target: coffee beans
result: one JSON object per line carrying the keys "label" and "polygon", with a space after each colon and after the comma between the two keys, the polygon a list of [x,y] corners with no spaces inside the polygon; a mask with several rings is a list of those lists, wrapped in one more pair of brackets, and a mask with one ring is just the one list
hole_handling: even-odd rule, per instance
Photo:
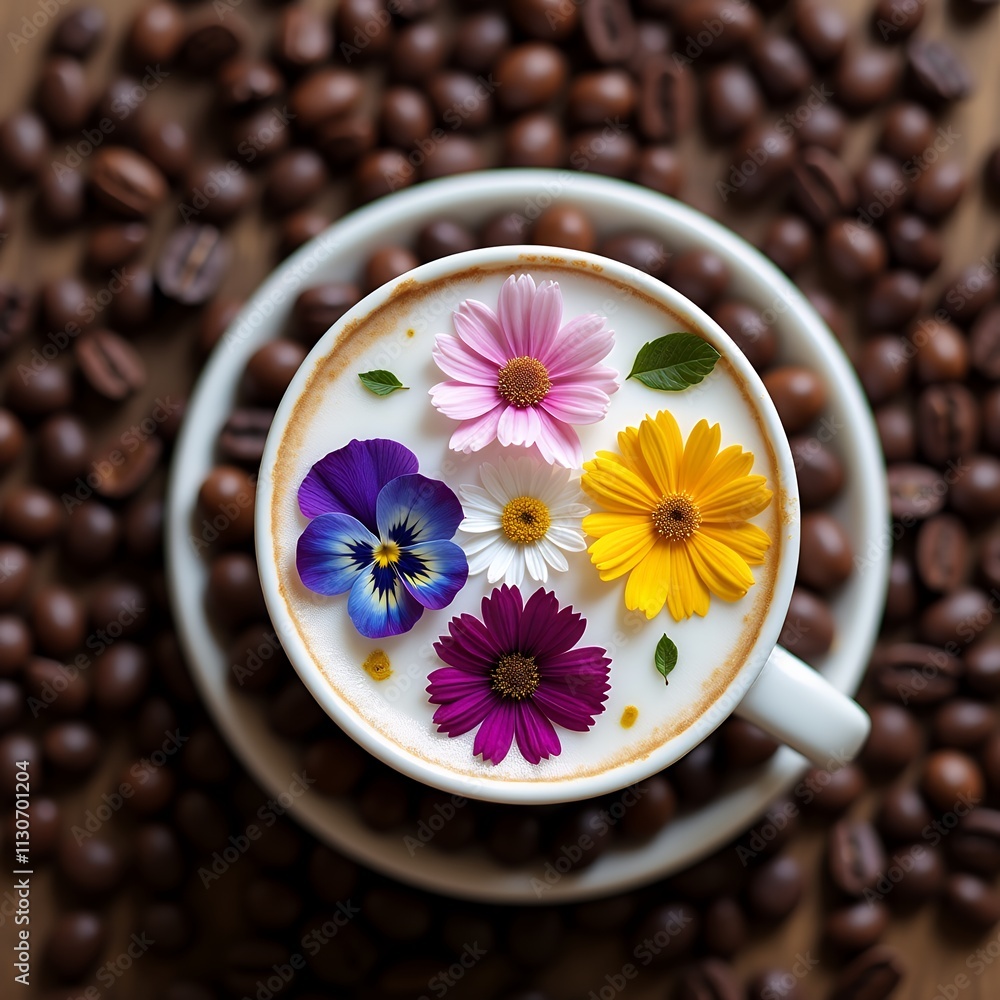
{"label": "coffee beans", "polygon": [[921,580],[928,589],[941,592],[947,592],[957,590],[967,577],[967,566],[969,558],[969,536],[964,524],[957,518],[949,514],[939,514],[923,523],[917,536],[916,563]]}
{"label": "coffee beans", "polygon": [[904,965],[895,950],[886,945],[877,945],[863,952],[842,970],[830,995],[831,1000],[887,1000],[904,977]]}
{"label": "coffee beans", "polygon": [[119,146],[109,146],[98,149],[93,155],[90,176],[91,187],[97,200],[114,212],[128,218],[142,218],[149,215],[165,200],[168,190],[166,181],[161,172],[146,158],[125,147]]}
{"label": "coffee beans", "polygon": [[862,896],[866,890],[873,889],[883,871],[886,861],[885,854],[880,840],[875,830],[869,823],[847,819],[839,821],[833,828],[830,834],[828,857],[828,864],[832,880],[839,890],[849,896]]}
{"label": "coffee beans", "polygon": [[936,39],[916,38],[908,44],[906,52],[909,70],[921,97],[936,106],[960,100],[967,96],[972,88],[972,81],[968,71],[960,59],[946,42]]}
{"label": "coffee beans", "polygon": [[497,83],[497,101],[509,112],[524,111],[541,106],[551,100],[565,86],[568,70],[564,55],[554,46],[540,42],[529,42],[507,51],[498,61],[494,71]]}
{"label": "coffee beans", "polygon": [[794,366],[787,366],[772,370],[764,376],[764,382],[786,431],[792,435],[802,430],[818,417],[826,403],[826,389],[819,377],[810,369]]}
{"label": "coffee beans", "polygon": [[215,293],[229,264],[229,248],[218,230],[211,226],[192,224],[175,230],[167,240],[157,262],[156,273],[156,284],[164,295],[186,305],[197,305],[203,303]]}

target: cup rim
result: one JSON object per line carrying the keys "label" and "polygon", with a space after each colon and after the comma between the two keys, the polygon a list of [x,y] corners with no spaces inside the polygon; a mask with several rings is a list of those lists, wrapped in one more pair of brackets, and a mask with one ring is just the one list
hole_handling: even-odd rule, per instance
{"label": "cup rim", "polygon": [[[288,658],[307,689],[333,721],[367,751],[404,774],[420,782],[463,797],[512,804],[554,804],[599,796],[630,786],[674,763],[707,738],[733,711],[762,670],[778,640],[794,587],[799,551],[799,507],[796,474],[788,440],[775,407],[758,374],[728,334],[707,313],[668,284],[623,263],[594,254],[551,247],[519,244],[475,249],[422,264],[369,293],[334,323],[313,347],[286,390],[273,419],[261,461],[255,505],[255,530],[257,563],[267,609]],[[509,266],[513,272],[531,272],[533,266],[588,269],[623,282],[684,318],[693,329],[708,333],[733,366],[751,398],[773,455],[775,472],[784,502],[779,518],[782,534],[769,604],[752,645],[721,693],[691,724],[646,755],[598,773],[550,780],[484,780],[451,770],[417,756],[382,736],[345,702],[308,651],[296,627],[294,615],[279,589],[279,573],[270,541],[274,496],[273,469],[291,417],[316,366],[333,351],[341,332],[384,307],[401,287],[460,275],[474,268]]]}

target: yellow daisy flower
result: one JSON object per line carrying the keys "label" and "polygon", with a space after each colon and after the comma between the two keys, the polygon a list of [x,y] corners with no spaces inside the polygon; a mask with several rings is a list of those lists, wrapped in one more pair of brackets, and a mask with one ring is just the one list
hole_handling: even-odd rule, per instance
{"label": "yellow daisy flower", "polygon": [[666,409],[617,435],[620,454],[603,450],[584,465],[581,488],[603,510],[583,518],[583,531],[597,539],[587,550],[603,581],[611,581],[629,573],[624,595],[628,610],[642,610],[650,620],[666,606],[675,620],[707,614],[711,594],[727,602],[743,598],[755,581],[748,566],[762,564],[771,540],[765,531],[747,521],[768,507],[772,496],[763,475],[749,475],[754,456],[735,444],[720,451],[721,428],[701,419],[684,444],[676,419]]}

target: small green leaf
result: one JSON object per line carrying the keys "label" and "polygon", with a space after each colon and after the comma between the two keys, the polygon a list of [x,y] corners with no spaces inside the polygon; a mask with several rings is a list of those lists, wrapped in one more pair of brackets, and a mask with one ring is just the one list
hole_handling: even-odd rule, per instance
{"label": "small green leaf", "polygon": [[399,389],[407,389],[392,372],[385,370],[375,370],[359,374],[359,379],[368,390],[379,396],[386,396]]}
{"label": "small green leaf", "polygon": [[676,332],[647,343],[639,350],[628,378],[635,378],[651,388],[663,391],[681,391],[692,385],[700,383],[713,369],[720,356],[719,352],[699,336],[691,333]]}
{"label": "small green leaf", "polygon": [[669,683],[668,676],[676,666],[678,655],[678,651],[676,645],[665,633],[658,642],[655,652],[655,664],[657,671],[664,677],[665,685]]}

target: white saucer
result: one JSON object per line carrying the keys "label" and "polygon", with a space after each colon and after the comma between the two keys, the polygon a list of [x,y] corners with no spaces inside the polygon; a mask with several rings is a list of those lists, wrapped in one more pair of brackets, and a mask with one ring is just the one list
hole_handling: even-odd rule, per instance
{"label": "white saucer", "polygon": [[[661,238],[672,253],[694,246],[711,247],[727,261],[733,275],[729,292],[777,315],[782,360],[803,363],[825,376],[830,399],[828,414],[838,431],[830,444],[847,466],[847,484],[833,511],[866,561],[832,602],[839,638],[820,669],[838,689],[852,694],[860,683],[881,616],[888,573],[889,546],[881,544],[888,521],[884,467],[872,418],[856,377],[838,344],[800,292],[755,249],[710,219],[673,200],[623,182],[560,171],[496,171],[453,177],[405,191],[352,213],[285,261],[252,296],[208,363],[191,398],[171,471],[167,517],[168,578],[181,640],[201,692],[222,731],[254,777],[271,795],[282,792],[300,763],[295,747],[270,732],[261,701],[232,690],[226,653],[206,618],[204,599],[208,567],[187,540],[199,486],[212,466],[216,439],[231,410],[244,365],[255,349],[282,332],[298,292],[326,280],[355,280],[369,252],[383,245],[410,241],[422,224],[435,218],[454,218],[473,226],[501,211],[518,211],[530,219],[558,197],[584,206],[602,234],[639,229]],[[400,833],[377,834],[363,824],[352,803],[309,792],[296,799],[290,811],[319,838],[356,860],[402,881],[453,896],[505,903],[561,902],[610,894],[658,879],[698,860],[741,832],[802,775],[805,759],[784,747],[761,768],[740,777],[706,807],[674,821],[648,843],[610,850],[588,869],[547,881],[543,861],[519,870],[501,867],[480,848],[457,853],[439,851],[431,844],[412,851]]]}

